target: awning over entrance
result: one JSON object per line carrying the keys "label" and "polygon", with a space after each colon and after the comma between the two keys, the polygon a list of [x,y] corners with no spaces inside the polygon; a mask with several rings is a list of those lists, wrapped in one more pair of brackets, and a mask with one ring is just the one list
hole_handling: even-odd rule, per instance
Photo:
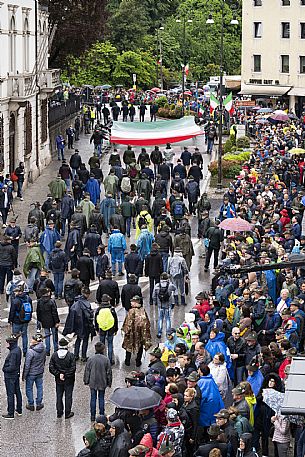
{"label": "awning over entrance", "polygon": [[242,84],[240,93],[238,94],[242,95],[265,96],[282,96],[286,94],[291,88],[291,86],[274,85],[270,85],[248,84]]}
{"label": "awning over entrance", "polygon": [[304,389],[305,369],[305,357],[298,357],[293,359],[290,370],[286,387],[284,401],[281,409],[281,413],[285,415],[305,415],[305,393]]}
{"label": "awning over entrance", "polygon": [[203,134],[203,132],[199,126],[195,124],[193,116],[175,120],[162,120],[155,122],[146,122],[142,123],[138,122],[115,122],[112,128],[111,141],[113,143],[130,145],[147,146],[159,145],[169,143],[173,143],[187,140],[196,136]]}
{"label": "awning over entrance", "polygon": [[288,95],[294,96],[298,96],[305,97],[305,88],[294,87],[289,91]]}

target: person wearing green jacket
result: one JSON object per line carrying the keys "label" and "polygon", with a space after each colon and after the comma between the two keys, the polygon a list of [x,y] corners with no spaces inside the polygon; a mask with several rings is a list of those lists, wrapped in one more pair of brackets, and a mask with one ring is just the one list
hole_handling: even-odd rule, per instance
{"label": "person wearing green jacket", "polygon": [[30,292],[34,291],[33,290],[33,286],[35,281],[39,276],[41,271],[45,264],[44,258],[41,252],[39,244],[34,240],[29,241],[29,249],[25,258],[23,270],[24,274],[27,279],[27,284]]}
{"label": "person wearing green jacket", "polygon": [[64,195],[66,191],[66,185],[65,181],[61,178],[61,175],[59,175],[49,183],[48,186],[50,190],[51,196],[52,194],[53,199],[61,200]]}

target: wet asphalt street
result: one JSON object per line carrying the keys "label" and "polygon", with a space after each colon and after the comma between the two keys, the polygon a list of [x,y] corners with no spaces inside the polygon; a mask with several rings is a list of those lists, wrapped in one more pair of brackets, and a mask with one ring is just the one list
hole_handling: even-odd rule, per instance
{"label": "wet asphalt street", "polygon": [[[83,446],[82,435],[90,428],[89,387],[83,385],[83,378],[84,364],[77,361],[77,369],[73,400],[73,409],[75,416],[68,420],[56,418],[55,397],[55,382],[48,370],[48,357],[44,379],[44,409],[38,412],[31,412],[24,408],[26,401],[24,384],[21,380],[23,399],[23,415],[11,421],[1,420],[0,443],[1,456],[14,457],[18,456],[29,457],[53,456],[74,457]],[[175,307],[172,318],[172,324],[176,326],[183,322],[185,313],[195,302],[194,297],[200,290],[210,290],[210,273],[205,273],[203,267],[203,261],[199,256],[201,249],[201,244],[196,237],[197,231],[197,222],[193,217],[191,221],[192,231],[192,236],[195,252],[190,274],[191,284],[191,289],[187,299],[187,307]],[[26,224],[28,212],[33,201],[44,201],[48,192],[47,184],[56,176],[60,163],[55,158],[52,163],[45,169],[35,183],[25,190],[23,202],[16,200],[14,204],[14,210],[18,216],[18,223],[23,229]],[[122,335],[120,329],[114,341],[115,359],[115,365],[113,369],[113,387],[106,391],[106,414],[112,413],[114,407],[107,400],[113,389],[120,386],[124,386],[124,380],[126,373],[134,369],[135,363],[133,356],[131,366],[127,371],[124,364],[125,352],[121,349]],[[5,339],[10,332],[7,322],[8,310],[4,294],[0,298],[0,323],[1,333],[0,362],[2,368],[7,352],[5,345]],[[149,285],[148,278],[143,277],[140,281],[144,298],[145,307],[150,318],[153,338],[155,346],[160,341],[156,339],[156,328],[157,308],[149,306]],[[75,144],[86,164],[93,152],[93,146],[89,144],[90,135],[82,135],[80,141]],[[195,140],[191,140],[181,145],[175,145],[176,156],[175,161],[180,155],[183,145],[187,144],[191,151],[196,146],[205,151],[203,137],[199,137]],[[0,408],[1,414],[6,413],[6,398],[3,378],[1,374],[0,387]],[[64,324],[67,313],[67,307],[64,301],[57,300],[61,323]],[[210,195],[213,207],[212,213],[216,212],[219,207],[219,198],[215,195]],[[98,286],[97,282],[91,282],[91,298],[92,306],[96,306],[94,302],[96,290]],[[116,308],[121,328],[125,315],[125,310],[120,306]],[[108,156],[104,156],[102,164],[104,176],[109,173]],[[22,266],[26,251],[26,247],[21,245],[19,259]],[[89,344],[88,356],[94,354],[94,343],[99,338],[95,337],[94,342]],[[208,155],[204,154],[204,177],[210,159]],[[36,322],[34,318],[29,327],[29,335],[34,334]],[[142,368],[144,372],[148,364],[148,354],[144,354]],[[126,278],[117,278],[120,289],[126,282]],[[131,238],[127,241],[129,246],[134,240],[134,229]],[[67,151],[65,157],[69,159],[71,151]],[[123,154],[125,146],[120,148]],[[107,245],[107,238],[103,240]]]}

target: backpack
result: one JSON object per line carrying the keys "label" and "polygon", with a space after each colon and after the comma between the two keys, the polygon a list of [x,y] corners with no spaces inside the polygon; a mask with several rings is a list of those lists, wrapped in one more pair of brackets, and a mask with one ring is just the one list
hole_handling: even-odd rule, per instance
{"label": "backpack", "polygon": [[54,252],[51,256],[51,265],[52,269],[60,269],[63,265],[62,259],[63,261],[62,251],[56,251],[58,252]]}
{"label": "backpack", "polygon": [[32,305],[29,301],[29,297],[27,295],[26,298],[22,299],[21,300],[21,304],[20,311],[16,313],[22,323],[26,323],[30,322],[32,318],[32,314],[33,310]]}
{"label": "backpack", "polygon": [[169,300],[171,295],[169,292],[169,283],[167,282],[166,286],[161,286],[161,283],[160,285],[160,289],[158,295],[159,301],[160,299],[161,304],[163,303],[167,303]]}
{"label": "backpack", "polygon": [[142,214],[144,215],[140,215],[138,222],[138,225],[141,230],[141,228],[143,225],[148,225],[148,222],[146,218],[147,214]]}
{"label": "backpack", "polygon": [[48,279],[49,278],[45,278],[42,280],[38,279],[36,290],[36,294],[38,300],[42,296],[40,290],[47,287],[46,286],[45,284]]}
{"label": "backpack", "polygon": [[131,179],[135,179],[137,177],[138,171],[135,167],[131,167],[129,170],[129,175]]}
{"label": "backpack", "polygon": [[181,202],[176,202],[173,209],[173,215],[176,217],[183,217],[184,213],[183,203]]}
{"label": "backpack", "polygon": [[127,177],[123,177],[121,184],[121,188],[122,192],[126,193],[130,193],[131,189],[130,179]]}
{"label": "backpack", "polygon": [[110,308],[101,308],[99,312],[96,319],[97,323],[99,327],[102,331],[107,331],[111,329],[114,325],[115,320]]}
{"label": "backpack", "polygon": [[155,183],[154,189],[154,193],[160,192],[161,193],[162,193],[163,187],[162,181],[161,180],[157,180]]}

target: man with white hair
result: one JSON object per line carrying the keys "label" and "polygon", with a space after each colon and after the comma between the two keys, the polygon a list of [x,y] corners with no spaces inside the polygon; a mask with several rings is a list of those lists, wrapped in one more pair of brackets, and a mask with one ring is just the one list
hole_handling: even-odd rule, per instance
{"label": "man with white hair", "polygon": [[245,371],[245,352],[246,344],[244,340],[240,335],[240,328],[235,326],[232,330],[232,336],[228,337],[227,345],[230,351],[233,364],[234,372],[234,383],[236,387],[243,379]]}

